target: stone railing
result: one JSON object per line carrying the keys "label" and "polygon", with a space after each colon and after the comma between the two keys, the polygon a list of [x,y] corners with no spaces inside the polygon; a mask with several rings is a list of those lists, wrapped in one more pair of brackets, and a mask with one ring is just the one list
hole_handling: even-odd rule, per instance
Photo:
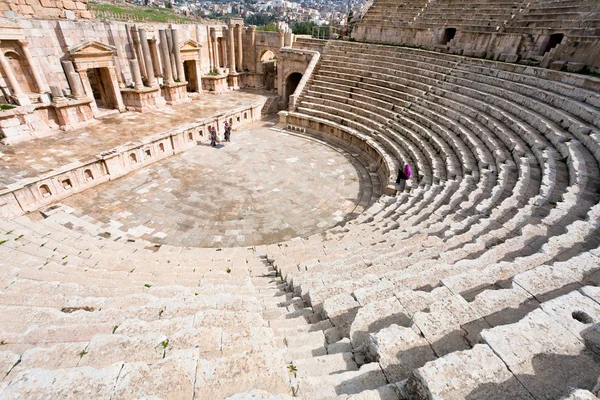
{"label": "stone railing", "polygon": [[[297,108],[297,102],[301,94],[306,86],[317,66],[319,62],[321,57],[320,53],[316,51],[304,50],[293,50],[294,52],[298,52],[304,54],[308,54],[313,55],[300,81],[293,94],[289,96],[288,110],[293,111]],[[286,49],[286,51],[292,51],[292,49]]]}
{"label": "stone railing", "polygon": [[92,187],[117,178],[165,158],[185,151],[195,146],[209,141],[208,126],[216,126],[220,132],[226,120],[232,120],[234,128],[260,119],[264,100],[250,106],[241,107],[219,115],[208,117],[196,122],[183,125],[169,131],[145,138],[137,142],[130,142],[101,153],[53,170],[39,176],[23,180],[9,185],[0,192],[0,217],[11,218],[34,211]]}

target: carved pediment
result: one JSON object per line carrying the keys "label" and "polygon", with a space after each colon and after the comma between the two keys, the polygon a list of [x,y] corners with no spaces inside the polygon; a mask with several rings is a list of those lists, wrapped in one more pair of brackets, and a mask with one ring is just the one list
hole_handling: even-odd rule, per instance
{"label": "carved pediment", "polygon": [[116,53],[116,47],[104,44],[100,42],[96,41],[87,41],[83,43],[69,48],[68,52],[71,56],[76,58],[79,57],[109,57]]}
{"label": "carved pediment", "polygon": [[199,43],[191,39],[189,39],[180,44],[180,51],[185,52],[195,51],[199,51],[202,47],[203,46]]}

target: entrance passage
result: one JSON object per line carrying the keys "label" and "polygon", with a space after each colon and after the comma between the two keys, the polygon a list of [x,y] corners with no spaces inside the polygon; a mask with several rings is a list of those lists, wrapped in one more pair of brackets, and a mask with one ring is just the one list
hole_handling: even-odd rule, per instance
{"label": "entrance passage", "polygon": [[112,87],[110,74],[108,68],[95,68],[87,70],[87,74],[96,104],[98,108],[116,109],[118,106],[115,94]]}
{"label": "entrance passage", "polygon": [[564,37],[564,34],[560,33],[556,33],[558,34],[553,34],[549,36],[548,41],[543,51],[540,55],[544,55],[551,50],[557,46],[561,43]]}
{"label": "entrance passage", "polygon": [[198,92],[199,85],[198,84],[198,78],[196,70],[196,60],[188,60],[184,62],[184,75],[187,82],[187,92],[189,93]]}
{"label": "entrance passage", "polygon": [[439,43],[444,45],[451,41],[455,36],[457,31],[456,28],[446,28],[444,31],[444,33],[441,41]]}
{"label": "entrance passage", "polygon": [[286,80],[285,98],[286,102],[286,108],[289,103],[289,98],[295,91],[303,75],[300,73],[296,72],[289,75]]}

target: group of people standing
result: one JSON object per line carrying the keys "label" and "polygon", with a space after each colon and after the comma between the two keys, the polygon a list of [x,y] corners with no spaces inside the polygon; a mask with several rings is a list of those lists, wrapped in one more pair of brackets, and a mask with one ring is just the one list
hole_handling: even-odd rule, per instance
{"label": "group of people standing", "polygon": [[[217,126],[209,127],[210,141],[212,147],[217,147],[217,142],[220,142],[217,132],[216,127]],[[228,121],[224,121],[224,141],[226,142],[230,142],[231,136],[231,131],[232,125],[231,123],[230,125]]]}

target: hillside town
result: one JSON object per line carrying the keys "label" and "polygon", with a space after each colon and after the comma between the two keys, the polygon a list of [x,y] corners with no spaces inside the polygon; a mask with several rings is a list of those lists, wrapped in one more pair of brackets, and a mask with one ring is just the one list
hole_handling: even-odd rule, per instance
{"label": "hillside town", "polygon": [[290,1],[282,0],[256,0],[234,1],[220,1],[204,0],[190,1],[180,0],[173,2],[166,0],[133,0],[134,4],[157,7],[173,8],[177,13],[189,16],[218,19],[230,17],[243,17],[247,23],[259,26],[267,26],[272,23],[283,22],[291,26],[297,22],[308,22],[320,26],[332,23],[337,24],[343,24],[350,12],[358,11],[363,4],[365,0],[350,0],[346,1],[338,0],[331,1],[319,0]]}

